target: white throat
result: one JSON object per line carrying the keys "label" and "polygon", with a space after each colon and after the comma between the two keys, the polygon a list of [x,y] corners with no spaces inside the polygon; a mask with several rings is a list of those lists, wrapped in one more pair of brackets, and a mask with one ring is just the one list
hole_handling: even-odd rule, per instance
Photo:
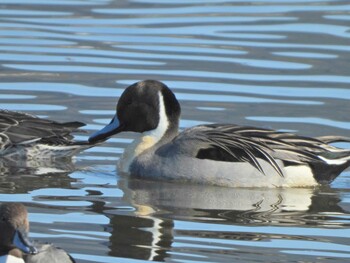
{"label": "white throat", "polygon": [[119,161],[119,169],[123,172],[129,172],[130,165],[135,158],[143,152],[153,146],[163,137],[167,130],[169,126],[169,121],[166,114],[166,108],[165,110],[164,100],[163,96],[159,90],[158,94],[159,104],[159,121],[157,126],[154,130],[146,131],[140,134],[140,136],[133,141],[124,151],[123,155]]}
{"label": "white throat", "polygon": [[14,256],[10,255],[5,255],[0,257],[0,263],[25,263],[25,262],[22,258],[18,258]]}

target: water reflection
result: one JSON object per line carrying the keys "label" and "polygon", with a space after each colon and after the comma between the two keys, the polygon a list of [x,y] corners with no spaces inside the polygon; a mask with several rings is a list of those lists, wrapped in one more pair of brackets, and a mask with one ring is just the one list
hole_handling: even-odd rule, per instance
{"label": "water reflection", "polygon": [[[58,172],[54,170],[51,171],[47,170],[44,173],[44,169],[39,170],[35,168],[22,167],[3,165],[0,168],[0,192],[1,200],[8,199],[8,201],[16,201],[16,199],[21,202],[26,201],[30,202],[32,198],[29,196],[23,200],[23,196],[19,195],[28,193],[34,190],[45,188],[56,188],[69,189],[72,183],[78,181],[75,179],[70,177],[67,172]],[[15,194],[20,196],[7,196],[7,194]]]}
{"label": "water reflection", "polygon": [[[324,239],[328,236],[345,239],[349,233],[344,227],[349,227],[348,208],[340,204],[346,200],[340,197],[339,192],[329,187],[310,189],[238,189],[134,179],[123,176],[118,181],[118,188],[102,184],[107,180],[102,174],[94,178],[83,178],[81,173],[50,173],[36,176],[30,170],[2,176],[0,185],[2,201],[24,201],[31,203],[33,197],[37,203],[30,211],[34,229],[32,237],[64,244],[79,240],[69,249],[80,253],[73,253],[78,259],[97,262],[113,262],[113,258],[139,259],[157,261],[179,260],[185,258],[192,261],[203,262],[204,258],[212,262],[219,255],[224,261],[231,260],[237,250],[244,251],[246,260],[253,260],[260,252],[265,261],[269,259],[262,251],[269,248],[270,253],[287,253],[302,254],[304,248],[317,247],[316,254],[326,249]],[[346,250],[348,246],[334,243],[335,257],[347,257]],[[86,244],[94,248],[93,256]],[[19,193],[30,193],[29,198]],[[50,231],[44,229],[51,224]],[[103,246],[108,246],[108,251],[104,250]],[[288,246],[293,243],[293,250]],[[17,193],[12,196],[8,193]],[[100,244],[97,248],[96,241]]]}
{"label": "water reflection", "polygon": [[78,169],[75,165],[75,157],[69,156],[64,156],[48,158],[44,158],[43,156],[35,157],[37,156],[26,157],[28,156],[21,156],[17,154],[10,154],[12,155],[1,156],[0,161],[0,168],[3,175],[10,174],[16,174],[21,171],[28,172],[35,174],[43,174],[65,172],[69,173],[74,171]]}
{"label": "water reflection", "polygon": [[[164,261],[177,258],[180,254],[192,260],[201,261],[203,256],[207,256],[208,249],[220,254],[235,250],[237,246],[256,246],[255,242],[262,242],[260,246],[271,248],[269,242],[288,240],[297,242],[302,238],[307,246],[311,242],[322,242],[305,231],[306,236],[300,237],[302,231],[296,231],[294,237],[285,233],[282,227],[312,227],[327,226],[332,228],[346,225],[349,223],[339,221],[341,215],[348,212],[338,205],[341,200],[337,192],[329,188],[315,189],[236,189],[173,183],[133,179],[124,180],[119,180],[118,185],[124,192],[123,200],[133,205],[136,210],[112,210],[108,209],[104,212],[110,217],[111,232],[110,243],[111,255],[118,257],[123,257],[159,261]],[[244,228],[232,226],[232,224],[244,226],[262,226],[266,225],[277,226],[276,230],[260,229],[254,233]],[[191,253],[186,249],[179,253],[178,246],[184,246],[190,248]],[[276,247],[284,248],[284,244]],[[226,229],[223,224],[230,226]]]}
{"label": "water reflection", "polygon": [[164,261],[167,256],[166,250],[172,247],[171,246],[173,237],[172,232],[172,228],[173,224],[172,220],[159,219],[152,217],[141,217],[123,216],[120,215],[116,216],[111,216],[110,223],[112,227],[110,241],[110,248],[111,250],[109,254],[116,257],[120,257],[140,259],[155,261]]}
{"label": "water reflection", "polygon": [[[340,201],[339,196],[329,188],[315,189],[308,188],[284,189],[273,189],[227,188],[187,184],[129,179],[127,186],[121,185],[118,186],[125,192],[125,197],[137,208],[137,212],[141,215],[151,215],[160,213],[162,215],[171,213],[173,218],[180,218],[185,217],[192,220],[214,221],[218,220],[229,223],[232,222],[246,224],[253,223],[276,223],[305,224],[304,219],[298,218],[298,215],[304,217],[307,212],[313,213],[330,212],[345,212],[337,205]],[[328,197],[329,201],[325,202]]]}
{"label": "water reflection", "polygon": [[[249,13],[260,14],[286,13],[290,12],[303,11],[303,12],[308,11],[312,12],[315,11],[350,11],[350,5],[345,4],[341,5],[328,5],[327,3],[323,5],[297,5],[293,4],[287,5],[268,5],[268,8],[262,8],[258,5],[254,5],[254,0],[251,5],[229,5],[223,6],[217,5],[213,5],[208,8],[208,5],[204,6],[188,6],[184,7],[162,8],[145,9],[139,8],[133,8],[115,9],[111,8],[105,9],[94,9],[94,12],[106,14],[131,14],[129,13],[137,14],[150,14],[154,15],[157,14],[161,15],[180,14],[209,14],[207,13],[225,14],[229,13],[234,14],[240,13],[241,14],[245,14]],[[211,2],[214,4],[215,2]]]}

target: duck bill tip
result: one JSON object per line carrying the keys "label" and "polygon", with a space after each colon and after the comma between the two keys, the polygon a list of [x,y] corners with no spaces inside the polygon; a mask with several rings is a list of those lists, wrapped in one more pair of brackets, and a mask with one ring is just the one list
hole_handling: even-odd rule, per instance
{"label": "duck bill tip", "polygon": [[121,131],[119,131],[121,127],[120,123],[117,117],[115,116],[108,125],[107,125],[102,129],[92,134],[88,139],[89,143],[94,143],[102,141],[107,139],[113,135]]}

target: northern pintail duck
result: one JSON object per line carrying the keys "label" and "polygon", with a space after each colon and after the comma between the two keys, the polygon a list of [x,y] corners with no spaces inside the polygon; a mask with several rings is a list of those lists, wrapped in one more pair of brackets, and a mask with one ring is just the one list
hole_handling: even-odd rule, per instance
{"label": "northern pintail duck", "polygon": [[234,187],[298,187],[313,186],[334,180],[350,163],[350,151],[331,146],[330,143],[338,141],[350,141],[349,137],[329,136],[313,138],[267,129],[229,124],[221,124],[201,125],[186,129],[179,134],[180,105],[172,91],[163,83],[153,80],[139,81],[125,89],[117,104],[116,114],[108,125],[101,130],[91,135],[89,139],[90,143],[95,143],[121,132],[136,132],[141,135],[126,148],[119,164],[120,170],[140,177],[159,178],[163,179],[188,181],[198,183]]}
{"label": "northern pintail duck", "polygon": [[72,156],[73,154],[92,146],[82,142],[73,142],[71,133],[77,131],[79,127],[86,125],[80,122],[73,122],[61,123],[37,117],[26,113],[4,110],[0,110],[0,157],[7,158],[27,157],[30,158],[47,158]]}
{"label": "northern pintail duck", "polygon": [[0,206],[0,263],[38,263],[42,262],[49,263],[71,263],[76,262],[65,251],[50,244],[35,244],[35,246],[28,240],[29,224],[26,207],[19,203],[5,203]]}

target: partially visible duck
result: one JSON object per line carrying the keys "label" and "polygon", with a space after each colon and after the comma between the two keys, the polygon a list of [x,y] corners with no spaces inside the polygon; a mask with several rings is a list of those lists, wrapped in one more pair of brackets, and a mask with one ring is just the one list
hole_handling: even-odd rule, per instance
{"label": "partially visible duck", "polygon": [[73,142],[71,133],[77,131],[79,127],[86,125],[80,122],[73,122],[61,123],[41,118],[25,113],[13,111],[0,110],[0,158],[10,158],[14,159],[19,157],[36,158],[46,158],[71,156],[91,146],[84,142]]}
{"label": "partially visible duck", "polygon": [[279,132],[274,130],[228,124],[199,125],[179,133],[180,106],[173,92],[163,83],[153,80],[139,81],[125,89],[118,102],[115,116],[107,126],[91,135],[89,139],[90,144],[102,141],[116,134],[123,132],[136,132],[141,135],[130,145],[126,149],[119,165],[121,170],[140,177],[158,178],[168,180],[177,180],[232,187],[302,187],[315,186],[321,183],[328,183],[335,179],[340,173],[350,165],[350,151],[331,146],[330,143],[338,141],[350,141],[348,137],[330,136],[311,138],[289,133]]}
{"label": "partially visible duck", "polygon": [[0,263],[69,263],[76,262],[66,252],[61,249],[48,244],[35,244],[35,246],[28,240],[29,224],[26,207],[19,203],[5,203],[0,206]]}

